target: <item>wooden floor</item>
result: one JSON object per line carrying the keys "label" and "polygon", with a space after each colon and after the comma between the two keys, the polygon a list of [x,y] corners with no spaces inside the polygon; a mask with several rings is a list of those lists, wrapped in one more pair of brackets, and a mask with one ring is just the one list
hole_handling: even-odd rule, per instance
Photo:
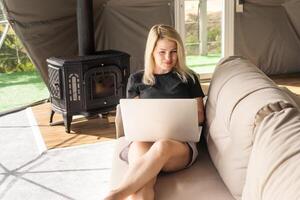
{"label": "wooden floor", "polygon": [[[104,141],[111,140],[115,139],[115,128],[114,123],[111,122],[114,120],[109,120],[101,118],[96,118],[88,120],[81,116],[78,118],[73,120],[71,127],[71,133],[66,133],[63,124],[55,126],[49,126],[49,119],[50,105],[51,104],[47,103],[32,107],[33,112],[36,118],[40,131],[48,149],[78,145],[82,144],[86,144]],[[286,87],[296,94],[300,96],[300,74],[291,74],[293,75],[275,76],[271,76],[272,80],[280,86],[284,86]],[[209,86],[209,82],[201,83],[203,89],[206,94]],[[61,121],[62,123],[62,118],[60,114],[54,114],[54,121]]]}
{"label": "wooden floor", "polygon": [[50,103],[45,103],[32,107],[33,113],[35,117],[41,133],[44,140],[48,149],[63,147],[74,146],[82,144],[88,144],[115,139],[115,125],[111,121],[106,118],[104,119],[99,117],[90,119],[87,120],[84,116],[76,116],[73,120],[71,126],[71,133],[66,133],[65,128],[62,122],[62,116],[59,114],[54,114],[54,122],[61,122],[59,125],[53,126],[49,126],[50,112]]}
{"label": "wooden floor", "polygon": [[296,74],[283,75],[279,75],[271,76],[271,78],[277,85],[281,86],[286,87],[291,91],[296,94],[300,96],[300,73],[296,73]]}

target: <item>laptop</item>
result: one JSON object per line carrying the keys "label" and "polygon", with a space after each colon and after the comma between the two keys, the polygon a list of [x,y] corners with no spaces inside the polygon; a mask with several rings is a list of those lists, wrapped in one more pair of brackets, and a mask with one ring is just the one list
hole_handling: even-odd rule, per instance
{"label": "laptop", "polygon": [[192,142],[197,142],[200,140],[201,130],[203,128],[198,126],[197,99],[120,99],[121,117],[122,115],[125,139],[129,141],[156,141],[160,139],[172,139],[185,142],[191,141]]}

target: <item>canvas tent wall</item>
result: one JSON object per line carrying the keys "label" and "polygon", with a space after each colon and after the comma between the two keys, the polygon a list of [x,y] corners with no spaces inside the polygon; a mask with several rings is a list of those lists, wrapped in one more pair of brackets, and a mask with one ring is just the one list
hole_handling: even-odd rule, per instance
{"label": "canvas tent wall", "polygon": [[244,4],[244,12],[235,14],[235,21],[234,52],[237,55],[241,55],[248,58],[257,65],[267,74],[280,74],[300,72],[300,0],[246,0]]}
{"label": "canvas tent wall", "polygon": [[[39,70],[44,81],[48,84],[48,76],[47,72],[46,59],[53,56],[71,56],[78,55],[77,29],[76,14],[76,0],[45,0],[41,1],[37,0],[4,0],[3,3],[7,14],[7,18],[18,36],[20,37],[32,60]],[[99,51],[109,49],[114,49],[126,52],[131,55],[131,70],[132,72],[143,68],[144,49],[148,32],[151,26],[158,23],[168,24],[174,26],[174,2],[171,0],[94,0],[94,19],[96,50]]]}
{"label": "canvas tent wall", "polygon": [[[300,72],[300,0],[244,0],[244,13],[235,13],[235,26],[234,53],[248,58],[262,69],[266,74],[278,74],[285,73]],[[7,12],[8,19],[17,34],[23,42],[34,63],[40,71],[42,76],[47,84],[48,78],[45,59],[52,56],[66,56],[78,54],[76,17],[76,0],[45,0],[41,1],[37,0],[3,0],[4,5]],[[124,51],[131,55],[131,72],[143,68],[143,57],[145,44],[148,30],[153,24],[160,23],[175,25],[174,16],[174,2],[180,0],[94,0],[94,15],[96,50],[114,49]]]}

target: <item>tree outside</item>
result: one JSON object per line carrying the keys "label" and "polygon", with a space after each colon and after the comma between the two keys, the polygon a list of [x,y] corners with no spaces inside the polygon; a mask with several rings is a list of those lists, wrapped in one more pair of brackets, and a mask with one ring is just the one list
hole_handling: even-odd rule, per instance
{"label": "tree outside", "polygon": [[9,25],[2,11],[2,4],[1,3],[0,16],[0,84],[0,113],[19,108],[30,104],[34,102],[39,101],[43,99],[47,99],[49,95],[47,88],[39,75],[30,59],[27,55],[24,47]]}
{"label": "tree outside", "polygon": [[[11,28],[9,28],[9,31],[5,37],[5,39],[1,47],[0,52],[0,73],[4,73],[21,72],[35,71],[35,68],[28,56],[27,57],[26,51],[22,44],[15,34]],[[2,24],[2,25],[0,29],[0,33],[1,37],[3,35],[6,24]]]}
{"label": "tree outside", "polygon": [[[208,16],[207,37],[208,53],[211,54],[220,54],[221,52],[221,12],[215,12],[213,13],[209,13]],[[187,55],[199,55],[199,43],[202,41],[199,41],[199,33],[198,16],[195,14],[188,14],[189,23],[188,21],[186,24],[186,40],[185,38]]]}

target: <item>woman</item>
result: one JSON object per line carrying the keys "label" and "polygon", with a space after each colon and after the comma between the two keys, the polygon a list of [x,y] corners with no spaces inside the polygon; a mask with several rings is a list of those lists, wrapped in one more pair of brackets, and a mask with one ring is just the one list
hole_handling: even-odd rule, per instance
{"label": "woman", "polygon": [[[198,118],[200,125],[204,120],[204,111],[202,99],[204,95],[196,75],[186,67],[184,48],[181,38],[174,28],[166,25],[156,25],[151,28],[148,36],[145,53],[145,70],[132,74],[129,78],[127,89],[127,94],[128,98],[193,98],[197,99],[198,105]],[[106,200],[137,199],[154,200],[154,187],[157,175],[161,172],[174,172],[188,167],[193,164],[198,154],[195,143],[163,139],[155,142],[133,142],[125,149],[121,152],[120,157],[129,164],[128,170],[124,178],[119,187],[111,191],[105,199]]]}

